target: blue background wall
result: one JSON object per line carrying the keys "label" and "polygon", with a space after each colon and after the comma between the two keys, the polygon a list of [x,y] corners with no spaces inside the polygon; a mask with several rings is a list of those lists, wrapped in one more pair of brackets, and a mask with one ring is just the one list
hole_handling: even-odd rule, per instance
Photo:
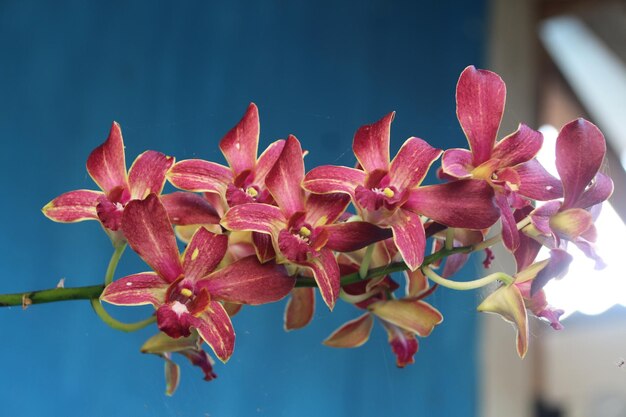
{"label": "blue background wall", "polygon": [[[94,187],[85,170],[86,156],[105,139],[112,119],[120,122],[124,131],[128,164],[144,149],[156,149],[180,158],[199,157],[222,162],[216,143],[239,118],[250,101],[255,101],[261,110],[262,146],[294,132],[309,150],[308,167],[323,163],[352,165],[351,142],[355,129],[397,109],[393,130],[393,153],[411,134],[422,137],[441,147],[463,146],[465,142],[454,113],[454,90],[457,77],[466,64],[481,65],[486,19],[482,2],[391,2],[383,0],[294,2],[276,0],[257,2],[43,2],[0,1],[0,187],[2,191],[0,250],[0,293],[52,287],[64,276],[68,287],[100,282],[110,255],[110,244],[95,222],[63,226],[46,220],[39,210],[47,201],[67,190]],[[359,313],[348,306],[338,307],[333,315],[321,307],[312,326],[286,335],[282,330],[283,303],[245,310],[234,319],[238,337],[235,355],[227,366],[217,365],[218,380],[205,384],[198,370],[184,364],[181,388],[172,399],[163,395],[162,360],[137,352],[144,340],[154,332],[154,327],[129,335],[110,330],[93,314],[87,302],[60,303],[21,308],[0,309],[0,414],[8,416],[227,416],[410,415],[472,416],[476,407],[475,295],[439,291],[431,300],[445,314],[445,323],[422,343],[414,366],[398,371],[381,328],[375,328],[372,339],[358,350],[332,350],[319,344],[338,325]],[[123,259],[117,276],[147,269],[132,254]],[[144,317],[150,310],[113,312],[126,319]]]}

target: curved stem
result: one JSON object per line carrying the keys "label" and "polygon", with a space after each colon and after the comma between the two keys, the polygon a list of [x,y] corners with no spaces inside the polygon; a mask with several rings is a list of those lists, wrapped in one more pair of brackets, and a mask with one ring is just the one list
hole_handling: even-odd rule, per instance
{"label": "curved stem", "polygon": [[112,328],[126,332],[133,332],[141,329],[155,322],[156,320],[156,316],[152,316],[144,320],[138,322],[132,323],[124,323],[117,320],[112,317],[104,308],[100,302],[100,300],[96,298],[90,300],[92,306],[94,310],[101,320]]}
{"label": "curved stem", "polygon": [[367,276],[367,275],[371,261],[374,249],[375,249],[375,244],[370,244],[366,249],[364,257],[359,269],[359,274],[362,280],[363,279]]}
{"label": "curved stem", "polygon": [[449,227],[446,231],[445,246],[445,248],[449,250],[453,248],[454,240],[454,228]]}
{"label": "curved stem", "polygon": [[471,281],[462,282],[449,280],[437,274],[429,266],[423,266],[422,270],[426,276],[434,282],[445,287],[457,290],[470,290],[480,288],[488,284],[497,280],[503,281],[507,285],[514,283],[514,278],[507,274],[500,272],[493,273],[482,278]]}
{"label": "curved stem", "polygon": [[127,245],[128,244],[124,243],[116,247],[114,251],[109,262],[106,272],[105,279],[105,285],[109,285],[113,280],[116,268],[123,253]]}

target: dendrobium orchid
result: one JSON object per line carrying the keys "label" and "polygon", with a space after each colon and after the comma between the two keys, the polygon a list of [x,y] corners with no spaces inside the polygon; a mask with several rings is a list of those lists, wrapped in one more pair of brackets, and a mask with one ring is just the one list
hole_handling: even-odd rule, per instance
{"label": "dendrobium orchid", "polygon": [[449,226],[479,229],[490,227],[497,219],[497,212],[491,200],[492,191],[477,181],[467,181],[423,187],[419,187],[433,162],[438,158],[442,151],[432,147],[423,140],[416,137],[409,138],[403,145],[394,159],[390,162],[389,149],[391,124],[395,114],[391,113],[374,124],[360,127],[354,136],[353,149],[361,169],[336,166],[324,166],[316,168],[307,174],[304,183],[305,188],[314,193],[345,193],[350,195],[362,218],[366,221],[392,230],[394,242],[403,259],[412,271],[422,264],[426,245],[425,233],[420,214]]}
{"label": "dendrobium orchid", "polygon": [[449,149],[443,153],[441,174],[445,178],[483,180],[495,190],[495,201],[499,208],[501,215],[504,245],[511,251],[515,250],[519,244],[519,237],[511,205],[525,205],[524,200],[519,201],[520,196],[529,199],[545,201],[561,197],[562,193],[560,182],[550,175],[534,158],[543,144],[542,134],[521,123],[518,130],[498,142],[496,140],[504,110],[506,94],[505,82],[495,73],[469,66],[461,74],[456,88],[457,116],[469,143],[470,150],[460,149]]}
{"label": "dendrobium orchid", "polygon": [[201,227],[197,230],[183,254],[179,255],[174,234],[165,209],[156,195],[151,194],[144,200],[131,201],[125,208],[121,226],[130,245],[154,271],[136,274],[122,278],[107,286],[101,296],[101,300],[118,305],[134,305],[151,304],[157,309],[156,313],[158,328],[172,338],[189,337],[192,327],[206,341],[221,361],[227,361],[233,352],[235,335],[230,319],[220,300],[243,304],[261,304],[276,301],[287,295],[296,282],[287,276],[283,267],[273,264],[260,264],[254,256],[244,258],[220,269],[216,269],[227,251],[228,236],[214,234]]}
{"label": "dendrobium orchid", "polygon": [[127,173],[126,168],[124,146],[121,129],[119,123],[113,122],[108,138],[89,155],[87,162],[87,172],[102,191],[84,190],[70,191],[59,196],[47,204],[42,210],[45,215],[52,220],[65,223],[87,220],[98,220],[110,236],[114,244],[124,241],[119,232],[124,207],[131,200],[142,199],[151,193],[160,194],[164,186],[166,173],[174,163],[174,158],[155,151],[147,151],[138,156]]}
{"label": "dendrobium orchid", "polygon": [[[529,349],[529,311],[559,331],[562,311],[550,305],[542,288],[550,279],[564,277],[572,258],[566,245],[571,242],[602,265],[593,248],[597,232],[593,224],[602,204],[614,191],[611,179],[599,171],[606,153],[605,139],[597,127],[581,118],[563,126],[556,143],[556,165],[561,180],[552,177],[534,158],[544,142],[541,134],[520,123],[518,130],[497,143],[496,138],[504,109],[505,84],[497,74],[469,66],[461,74],[456,91],[457,116],[471,149],[437,149],[416,136],[406,140],[392,160],[390,150],[393,111],[374,123],[358,128],[352,141],[356,168],[328,165],[305,172],[303,147],[295,136],[275,141],[257,158],[260,131],[258,109],[252,102],[241,119],[218,144],[229,166],[194,158],[174,164],[174,158],[152,150],[140,154],[127,173],[121,129],[115,122],[106,141],[89,154],[87,171],[102,191],[78,190],[60,195],[43,208],[44,215],[58,222],[99,220],[115,247],[102,281],[92,286],[31,291],[19,294],[0,294],[0,307],[86,298],[102,321],[121,331],[135,331],[156,322],[161,333],[148,340],[141,350],[165,359],[166,393],[172,395],[180,380],[180,367],[171,359],[176,352],[201,368],[207,381],[215,378],[212,359],[202,346],[206,342],[220,361],[226,362],[234,352],[235,333],[231,319],[244,304],[255,305],[278,301],[290,294],[284,317],[285,330],[300,329],[313,320],[317,288],[331,311],[339,299],[364,311],[361,316],[344,324],[322,343],[336,347],[357,347],[367,342],[375,320],[383,325],[399,368],[414,362],[419,338],[429,336],[444,316],[425,299],[439,289],[474,290],[499,281],[498,287],[481,302],[477,310],[499,314],[517,328],[517,352],[522,358]],[[492,247],[502,242],[517,261],[514,276],[499,270],[473,280],[454,280],[473,253],[485,253],[483,266],[488,269],[493,259]],[[119,305],[153,305],[156,314],[136,323],[123,323],[110,316],[102,302]],[[153,270],[115,279],[115,270],[127,243]],[[446,182],[423,185],[431,166],[443,154],[439,177]],[[392,273],[404,272],[407,287],[401,296]],[[166,178],[181,191],[161,195]],[[550,249],[549,259],[537,261],[542,245]],[[489,231],[500,218],[503,231]],[[177,237],[187,246],[180,254]]]}

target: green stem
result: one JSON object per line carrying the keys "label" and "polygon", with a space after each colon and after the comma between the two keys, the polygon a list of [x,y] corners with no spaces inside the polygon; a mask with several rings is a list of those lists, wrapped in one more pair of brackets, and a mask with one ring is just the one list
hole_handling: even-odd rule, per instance
{"label": "green stem", "polygon": [[359,275],[361,279],[364,279],[367,275],[371,261],[375,245],[376,244],[372,244],[366,248],[366,251],[362,262],[359,269]]}
{"label": "green stem", "polygon": [[94,285],[90,286],[69,288],[57,288],[10,294],[0,294],[0,307],[9,306],[19,306],[29,304],[38,304],[61,301],[88,299],[98,298],[104,289],[104,285]]}
{"label": "green stem", "polygon": [[456,290],[470,290],[480,288],[488,284],[497,280],[503,281],[507,285],[514,283],[514,278],[502,272],[497,272],[476,280],[463,282],[449,280],[437,274],[429,266],[423,266],[422,270],[426,276],[434,282],[445,287]]}
{"label": "green stem", "polygon": [[155,322],[156,320],[156,316],[152,316],[144,320],[138,322],[132,323],[124,323],[117,320],[112,317],[108,313],[101,304],[99,299],[95,298],[90,300],[93,308],[96,313],[101,319],[105,323],[114,329],[126,332],[133,332],[141,329]]}
{"label": "green stem", "polygon": [[123,254],[127,244],[123,243],[118,246],[115,246],[115,249],[112,255],[107,268],[105,278],[105,285],[109,285],[113,280],[116,269],[120,259]]}
{"label": "green stem", "polygon": [[449,227],[446,231],[445,248],[449,250],[453,248],[454,244],[454,228]]}

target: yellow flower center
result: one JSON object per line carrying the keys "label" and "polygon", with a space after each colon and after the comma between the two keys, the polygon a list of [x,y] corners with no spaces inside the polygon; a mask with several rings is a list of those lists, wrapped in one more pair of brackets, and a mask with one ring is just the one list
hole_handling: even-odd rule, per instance
{"label": "yellow flower center", "polygon": [[309,237],[311,234],[311,230],[304,226],[302,226],[299,231],[299,234],[304,237]]}
{"label": "yellow flower center", "polygon": [[193,293],[190,289],[186,288],[184,288],[180,291],[181,295],[182,295],[186,297],[190,297],[194,294]]}
{"label": "yellow flower center", "polygon": [[249,187],[246,189],[246,193],[250,196],[254,198],[255,197],[258,195],[258,191],[253,187]]}
{"label": "yellow flower center", "polygon": [[382,192],[386,197],[390,198],[394,197],[395,194],[393,190],[392,190],[388,187],[386,187]]}

